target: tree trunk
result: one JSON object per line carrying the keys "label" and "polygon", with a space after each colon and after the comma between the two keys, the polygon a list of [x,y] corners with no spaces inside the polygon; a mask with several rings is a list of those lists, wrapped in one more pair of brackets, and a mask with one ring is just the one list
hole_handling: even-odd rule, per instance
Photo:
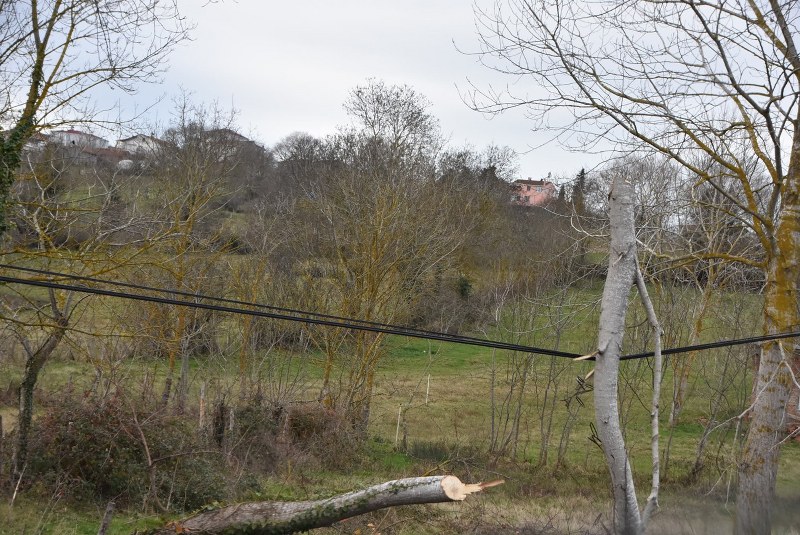
{"label": "tree trunk", "polygon": [[[762,347],[752,410],[752,416],[739,470],[739,486],[737,501],[736,534],[767,534],[771,532],[771,506],[774,495],[780,449],[779,443],[786,434],[785,421],[786,406],[792,384],[790,360],[794,351],[784,349],[783,342],[768,342]],[[773,281],[765,297],[765,310],[777,312],[783,291],[777,289]],[[776,320],[779,316],[769,317],[771,312],[767,312],[767,333],[785,332],[796,328]]]}
{"label": "tree trunk", "polygon": [[169,368],[168,373],[166,379],[165,377],[164,390],[163,388],[161,403],[163,408],[167,407],[171,393],[171,389],[173,380],[173,370]]}
{"label": "tree trunk", "polygon": [[[187,394],[188,368],[188,353],[186,350],[186,312],[182,306],[178,312],[178,321],[177,330],[170,349],[169,363],[171,376],[176,364],[177,357],[180,356],[181,364],[177,390],[176,394],[176,410],[179,414],[183,413],[185,407]],[[178,288],[182,287],[183,280],[181,276],[178,283]]]}
{"label": "tree trunk", "polygon": [[[786,411],[786,424],[787,432],[793,436],[795,441],[800,441],[800,390],[795,383],[791,389]],[[798,352],[800,348],[795,340],[793,355],[791,359],[792,368],[792,372],[796,380],[800,379],[800,356]]]}
{"label": "tree trunk", "polygon": [[636,272],[636,284],[650,324],[653,330],[654,344],[653,375],[653,388],[651,406],[651,438],[652,480],[651,491],[641,516],[641,530],[644,531],[647,527],[649,520],[659,507],[658,499],[660,486],[660,468],[659,447],[660,425],[659,427],[661,386],[662,376],[662,366],[661,343],[662,329],[658,320],[653,304],[651,300],[640,268],[637,261]]}
{"label": "tree trunk", "polygon": [[36,59],[31,73],[30,88],[27,97],[25,106],[15,125],[11,128],[5,136],[0,136],[0,237],[8,228],[8,203],[17,170],[21,161],[22,150],[26,142],[35,131],[34,116],[38,107],[37,102],[39,95],[39,87],[43,78],[43,69],[44,58],[43,54],[36,54]]}
{"label": "tree trunk", "polygon": [[[793,342],[775,341],[762,345],[751,420],[739,470],[739,483],[736,508],[736,535],[769,534],[771,530],[771,509],[777,475],[780,449],[779,443],[786,435],[787,402],[793,388],[792,371],[796,368]],[[768,253],[764,302],[764,333],[769,334],[794,331],[799,328],[797,280],[800,275],[800,128],[794,131],[791,162],[784,183],[781,200],[782,204],[772,246]]]}
{"label": "tree trunk", "polygon": [[8,200],[14,180],[16,171],[20,163],[20,150],[16,148],[10,143],[0,139],[0,237],[8,228]]}
{"label": "tree trunk", "polygon": [[107,535],[115,509],[115,503],[113,500],[108,502],[107,506],[100,525],[98,530],[97,535]]}
{"label": "tree trunk", "polygon": [[778,444],[785,434],[784,416],[791,380],[788,368],[782,365],[782,350],[779,343],[770,343],[761,351],[761,364],[757,380],[757,394],[752,411],[753,416],[750,425],[739,469],[739,483],[736,512],[736,535],[771,534],[771,511],[777,475],[780,448]]}
{"label": "tree trunk", "polygon": [[185,348],[183,342],[181,345],[182,349],[180,375],[179,380],[177,400],[177,406],[176,408],[179,415],[184,413],[188,396],[189,380],[189,353]]}
{"label": "tree trunk", "polygon": [[609,267],[602,298],[599,324],[598,351],[595,370],[594,395],[596,426],[610,472],[614,499],[613,523],[615,532],[619,534],[637,534],[641,532],[641,522],[630,464],[621,429],[618,401],[618,378],[620,357],[630,290],[634,282],[636,273],[636,241],[634,225],[633,182],[625,177],[617,176],[611,185],[610,202],[611,237]]}
{"label": "tree trunk", "polygon": [[48,335],[45,341],[36,351],[28,353],[24,371],[19,390],[19,414],[17,428],[17,435],[12,464],[13,473],[15,478],[20,476],[27,460],[29,433],[32,421],[33,409],[33,396],[39,373],[62,339],[66,331],[67,324],[67,318],[54,307],[56,315],[56,325]]}
{"label": "tree trunk", "polygon": [[201,533],[209,535],[223,533],[230,535],[249,533],[268,534],[283,534],[329,526],[341,520],[384,508],[402,505],[463,501],[468,495],[501,483],[501,481],[484,484],[465,484],[453,476],[434,476],[402,479],[386,482],[372,487],[327,499],[301,502],[262,502],[239,504],[201,513],[179,522],[173,523],[152,531],[150,535],[163,535],[179,533]]}

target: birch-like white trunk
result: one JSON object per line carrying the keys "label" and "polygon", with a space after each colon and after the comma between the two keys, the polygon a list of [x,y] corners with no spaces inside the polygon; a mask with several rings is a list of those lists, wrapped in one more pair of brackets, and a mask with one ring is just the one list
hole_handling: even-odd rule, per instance
{"label": "birch-like white trunk", "polygon": [[636,284],[650,324],[653,330],[654,340],[653,385],[651,408],[651,442],[652,478],[651,491],[642,514],[641,523],[641,530],[645,530],[650,519],[659,507],[658,499],[660,486],[660,463],[659,444],[660,428],[659,424],[660,410],[660,399],[662,375],[662,365],[661,342],[662,329],[659,322],[645,283],[644,277],[637,262],[636,275]]}
{"label": "birch-like white trunk", "polygon": [[610,221],[611,235],[609,267],[602,298],[599,324],[598,349],[594,378],[594,398],[596,426],[610,472],[613,490],[614,510],[613,526],[616,534],[637,535],[643,530],[628,454],[625,445],[621,428],[618,401],[619,358],[621,353],[629,295],[636,276],[636,240],[634,222],[634,187],[630,178],[618,175],[611,184],[610,201]]}

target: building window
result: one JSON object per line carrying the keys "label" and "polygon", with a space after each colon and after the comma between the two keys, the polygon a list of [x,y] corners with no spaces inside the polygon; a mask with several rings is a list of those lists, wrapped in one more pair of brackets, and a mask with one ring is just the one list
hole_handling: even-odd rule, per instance
{"label": "building window", "polygon": [[531,186],[529,185],[526,186],[526,191],[530,191],[531,190]]}
{"label": "building window", "polygon": [[542,191],[542,187],[541,186],[537,186],[536,189],[537,192],[541,192]]}

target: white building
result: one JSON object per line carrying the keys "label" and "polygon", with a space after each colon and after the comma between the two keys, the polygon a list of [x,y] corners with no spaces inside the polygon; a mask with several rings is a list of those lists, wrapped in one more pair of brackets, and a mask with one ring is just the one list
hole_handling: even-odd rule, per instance
{"label": "white building", "polygon": [[132,154],[147,156],[151,156],[157,153],[160,145],[164,143],[164,142],[155,137],[141,134],[138,134],[128,138],[118,140],[116,144],[116,148],[126,151]]}
{"label": "white building", "polygon": [[93,134],[72,129],[67,130],[60,130],[51,132],[49,136],[50,141],[66,146],[72,146],[80,149],[89,148],[104,148],[108,146],[108,141]]}

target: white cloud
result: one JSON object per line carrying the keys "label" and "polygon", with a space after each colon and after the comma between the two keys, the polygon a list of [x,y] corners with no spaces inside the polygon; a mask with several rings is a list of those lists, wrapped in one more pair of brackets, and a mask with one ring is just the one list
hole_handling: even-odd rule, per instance
{"label": "white cloud", "polygon": [[[194,93],[194,99],[205,102],[217,100],[224,106],[231,104],[240,110],[240,123],[245,131],[253,131],[269,146],[295,130],[321,136],[331,133],[347,120],[341,106],[350,90],[370,77],[412,86],[433,101],[432,113],[440,119],[443,130],[456,146],[468,143],[479,149],[490,143],[510,146],[521,153],[547,139],[532,129],[519,109],[488,120],[462,103],[457,88],[467,89],[467,78],[478,84],[507,84],[515,82],[479,66],[475,58],[458,52],[452,41],[465,50],[477,50],[472,8],[465,0],[355,1],[298,0],[291,2],[242,0],[181,7],[186,17],[197,22],[194,40],[174,52],[163,85],[143,90],[137,100],[154,99],[158,92],[175,95],[181,87]],[[565,153],[552,145],[521,157],[521,175],[539,177],[552,170],[555,174],[573,174],[582,166],[598,162],[596,157]],[[164,122],[168,117],[169,102],[157,106],[158,120]]]}

